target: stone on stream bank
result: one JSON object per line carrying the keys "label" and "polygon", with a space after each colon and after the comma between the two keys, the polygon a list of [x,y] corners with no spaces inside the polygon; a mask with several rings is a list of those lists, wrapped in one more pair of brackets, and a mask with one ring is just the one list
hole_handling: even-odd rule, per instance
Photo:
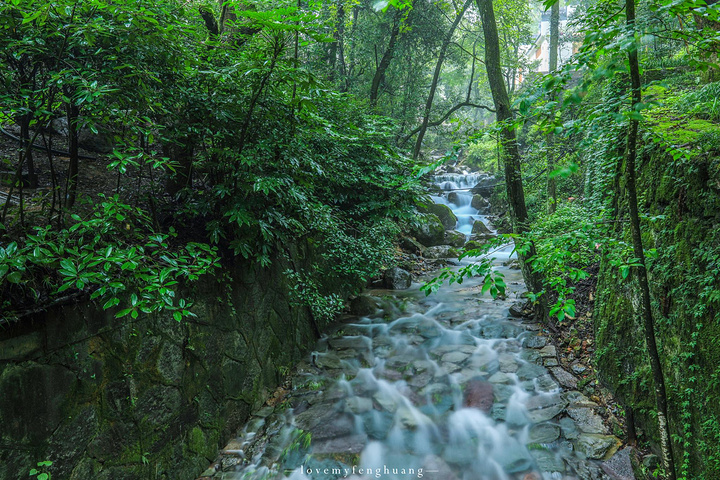
{"label": "stone on stream bank", "polygon": [[429,214],[418,214],[418,224],[412,228],[410,233],[415,237],[418,242],[424,246],[431,246],[442,245],[444,242],[446,230],[441,221],[436,215],[427,213]]}
{"label": "stone on stream bank", "polygon": [[471,203],[472,208],[476,209],[481,213],[486,213],[489,209],[490,205],[489,201],[482,196],[477,194],[473,196]]}
{"label": "stone on stream bank", "polygon": [[445,232],[444,243],[445,244],[458,248],[463,247],[466,242],[466,237],[463,233],[456,230],[449,230]]}
{"label": "stone on stream bank", "polygon": [[394,267],[384,271],[383,277],[383,284],[385,288],[397,290],[401,290],[409,288],[411,286],[412,280],[410,273],[398,267]]}
{"label": "stone on stream bank", "polygon": [[436,216],[440,221],[445,230],[452,230],[456,227],[458,219],[453,212],[447,205],[439,204],[432,203],[432,204],[427,205],[427,212]]}
{"label": "stone on stream bank", "polygon": [[440,245],[426,248],[424,253],[424,257],[429,259],[452,258],[456,258],[459,256],[459,252],[451,245]]}

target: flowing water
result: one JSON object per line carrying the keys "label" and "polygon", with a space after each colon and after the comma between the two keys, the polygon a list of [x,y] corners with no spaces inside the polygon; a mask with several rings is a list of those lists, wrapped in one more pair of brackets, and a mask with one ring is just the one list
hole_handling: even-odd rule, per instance
{"label": "flowing water", "polygon": [[[617,448],[617,439],[608,433],[596,411],[598,406],[578,392],[561,387],[574,379],[557,366],[555,350],[537,326],[509,316],[509,309],[525,288],[519,271],[502,266],[508,260],[510,247],[494,254],[496,267],[504,273],[508,286],[507,299],[494,300],[480,294],[479,280],[471,279],[426,297],[417,284],[404,291],[373,290],[366,293],[377,303],[377,311],[367,316],[346,316],[335,330],[319,341],[315,350],[293,376],[293,387],[280,405],[263,408],[224,452],[217,478],[286,478],[294,480],[358,479],[517,480],[608,478],[590,457],[598,458]],[[446,195],[435,200],[451,205],[458,214],[458,230],[469,233],[470,218],[481,218],[469,207],[469,192],[462,201],[448,202]],[[451,192],[476,179],[440,178],[438,183]]]}

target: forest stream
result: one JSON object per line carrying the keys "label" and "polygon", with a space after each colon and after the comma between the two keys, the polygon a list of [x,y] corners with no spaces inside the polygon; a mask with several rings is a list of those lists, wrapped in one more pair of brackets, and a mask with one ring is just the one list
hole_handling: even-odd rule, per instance
{"label": "forest stream", "polygon": [[[510,245],[492,254],[496,267],[504,274],[508,287],[506,297],[495,300],[480,293],[480,279],[470,279],[426,296],[415,282],[408,290],[370,290],[365,293],[379,305],[375,312],[366,316],[347,316],[321,339],[307,359],[291,376],[291,384],[274,405],[258,410],[237,438],[228,444],[217,461],[204,476],[227,479],[286,478],[296,480],[315,480],[380,478],[398,480],[421,478],[444,480],[516,480],[633,478],[625,452],[618,450],[619,440],[608,431],[597,411],[599,406],[574,388],[576,380],[558,365],[555,349],[538,324],[522,319],[516,310],[525,287],[520,271],[507,266],[512,250]],[[443,176],[435,181],[446,192],[433,200],[451,206],[458,219],[457,230],[469,235],[473,219],[488,220],[470,206],[471,193],[459,189],[478,179]]]}

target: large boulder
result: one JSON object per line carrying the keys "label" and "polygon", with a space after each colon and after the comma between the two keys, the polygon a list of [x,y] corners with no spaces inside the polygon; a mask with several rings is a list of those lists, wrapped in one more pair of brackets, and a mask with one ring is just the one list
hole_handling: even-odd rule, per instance
{"label": "large boulder", "polygon": [[494,190],[498,183],[497,179],[493,177],[486,177],[481,179],[472,189],[472,193],[480,195],[483,197],[488,198],[491,196]]}
{"label": "large boulder", "polygon": [[488,200],[482,196],[478,194],[473,196],[471,203],[471,207],[476,209],[482,213],[486,213],[490,205]]}
{"label": "large boulder", "polygon": [[444,240],[444,244],[453,246],[454,247],[463,247],[466,241],[466,237],[463,233],[456,230],[449,230],[445,232]]}
{"label": "large boulder", "polygon": [[450,245],[442,245],[438,246],[433,246],[426,249],[424,253],[424,257],[431,259],[448,258],[456,258],[459,256],[459,252],[454,248]]}
{"label": "large boulder", "polygon": [[464,395],[463,405],[467,407],[480,409],[487,414],[490,412],[494,402],[494,386],[482,377],[478,376],[470,379],[466,385]]}
{"label": "large boulder", "polygon": [[421,255],[424,251],[426,247],[419,243],[418,241],[411,237],[402,237],[399,244],[402,249],[417,255]]}
{"label": "large boulder", "polygon": [[457,224],[458,219],[452,211],[447,205],[439,204],[429,204],[428,207],[428,212],[437,216],[441,222],[445,230],[450,230],[454,229]]}
{"label": "large boulder", "polygon": [[491,230],[489,230],[487,226],[480,220],[476,220],[473,225],[472,230],[472,234],[478,236],[492,236],[493,234]]}
{"label": "large boulder", "polygon": [[409,288],[412,282],[410,273],[398,267],[394,267],[384,271],[383,280],[384,286],[389,289],[401,290]]}
{"label": "large boulder", "polygon": [[418,217],[419,225],[413,229],[411,233],[414,235],[418,242],[425,246],[432,246],[441,245],[444,243],[445,229],[439,218],[435,215],[431,214],[419,214]]}
{"label": "large boulder", "polygon": [[461,202],[459,193],[454,191],[449,193],[448,194],[448,202],[453,204],[459,206]]}

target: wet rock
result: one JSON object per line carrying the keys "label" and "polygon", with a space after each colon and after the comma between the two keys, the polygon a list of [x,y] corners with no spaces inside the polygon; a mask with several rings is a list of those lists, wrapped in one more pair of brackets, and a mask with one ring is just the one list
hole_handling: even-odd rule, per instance
{"label": "wet rock", "polygon": [[480,248],[487,243],[486,239],[474,239],[476,240],[471,240],[466,243],[465,242],[464,249],[466,251],[480,249]]}
{"label": "wet rock", "polygon": [[517,371],[519,367],[517,362],[514,356],[509,354],[500,354],[498,358],[499,366],[499,370],[504,373],[513,373]]}
{"label": "wet rock", "polygon": [[561,385],[566,388],[573,389],[577,389],[577,379],[571,374],[565,370],[561,367],[551,367],[550,370],[552,374]]}
{"label": "wet rock", "polygon": [[493,405],[494,395],[494,389],[492,384],[480,377],[476,377],[469,380],[465,387],[463,405],[467,407],[476,408],[486,413],[489,413]]}
{"label": "wet rock", "polygon": [[544,367],[534,364],[530,363],[526,363],[519,368],[516,373],[519,380],[530,380],[546,374],[546,370]]}
{"label": "wet rock", "polygon": [[599,434],[608,433],[603,421],[601,417],[590,408],[567,408],[567,412],[574,421],[579,429],[584,433]]}
{"label": "wet rock", "polygon": [[445,362],[453,363],[457,364],[462,362],[471,356],[470,354],[459,351],[455,351],[444,354],[442,357],[442,361]]}
{"label": "wet rock", "polygon": [[529,336],[524,343],[524,346],[528,348],[540,349],[546,346],[548,341],[546,337],[537,335]]}
{"label": "wet rock", "polygon": [[477,220],[473,223],[472,230],[472,235],[476,235],[489,236],[493,235],[493,233],[481,220]]}
{"label": "wet rock", "polygon": [[547,345],[543,347],[539,350],[539,352],[540,356],[544,358],[549,357],[557,357],[556,347],[553,345]]}
{"label": "wet rock", "polygon": [[350,314],[358,316],[366,316],[376,312],[378,308],[375,297],[368,295],[359,295],[350,301],[349,310]]}
{"label": "wet rock", "polygon": [[490,382],[496,384],[508,384],[512,383],[512,379],[507,375],[501,372],[497,372],[491,376],[488,380]]}
{"label": "wet rock", "polygon": [[545,444],[551,443],[558,439],[560,435],[560,427],[550,423],[542,423],[532,426],[528,435],[528,443]]}
{"label": "wet rock", "polygon": [[418,242],[424,246],[430,246],[441,245],[444,241],[445,229],[439,218],[435,215],[429,214],[420,214],[418,215],[420,223],[417,227],[413,228],[411,232]]}
{"label": "wet rock", "polygon": [[543,361],[543,365],[546,367],[554,367],[559,365],[559,363],[557,359],[555,358],[545,358]]}
{"label": "wet rock", "polygon": [[327,439],[319,441],[313,442],[312,447],[312,451],[313,455],[332,454],[357,454],[362,451],[368,440],[368,436],[364,434],[352,435]]}
{"label": "wet rock", "polygon": [[443,226],[445,230],[452,230],[456,227],[457,223],[457,218],[450,208],[446,205],[440,204],[431,204],[427,206],[429,213],[437,216]]}
{"label": "wet rock", "polygon": [[411,386],[419,389],[424,387],[432,380],[433,376],[430,372],[426,371],[412,376],[412,377],[407,383]]}
{"label": "wet rock", "polygon": [[419,426],[428,426],[433,424],[432,420],[418,410],[413,409],[403,406],[396,411],[396,419],[399,424],[408,429],[415,429]]}
{"label": "wet rock", "polygon": [[539,423],[550,420],[562,412],[567,404],[567,402],[558,394],[553,394],[551,395],[537,395],[529,398],[526,402],[526,406],[530,420],[534,423]]}
{"label": "wet rock", "polygon": [[559,422],[563,437],[569,440],[575,440],[579,435],[579,430],[572,419],[568,417],[563,417]]}
{"label": "wet rock", "polygon": [[493,352],[487,351],[479,354],[475,354],[469,359],[467,363],[468,367],[478,370],[484,371],[489,373],[493,372],[499,368],[499,363],[496,355]]}
{"label": "wet rock", "polygon": [[459,248],[464,246],[466,241],[466,237],[463,233],[456,230],[450,230],[445,232],[444,243],[453,247]]}
{"label": "wet rock", "polygon": [[382,390],[378,390],[372,397],[383,410],[391,413],[397,411],[397,403],[393,395],[388,392]]}
{"label": "wet rock", "polygon": [[580,434],[575,443],[577,450],[585,454],[587,458],[598,460],[606,458],[614,453],[621,443],[615,436],[610,435],[588,434]]}
{"label": "wet rock", "polygon": [[447,198],[449,203],[451,203],[457,206],[460,206],[462,202],[461,197],[458,192],[449,192]]}
{"label": "wet rock", "polygon": [[523,316],[524,307],[525,303],[515,303],[510,306],[509,310],[509,314],[513,317],[519,318]]}
{"label": "wet rock", "polygon": [[600,465],[603,471],[614,480],[635,480],[635,476],[633,471],[631,459],[630,455],[632,451],[632,447],[627,447],[617,452],[610,460],[609,460]]}
{"label": "wet rock", "polygon": [[342,368],[342,361],[336,354],[332,353],[318,353],[315,358],[315,365],[320,368],[327,369],[338,369]]}
{"label": "wet rock", "polygon": [[400,247],[404,250],[412,253],[418,255],[422,255],[426,247],[416,240],[410,237],[403,237],[400,241]]}
{"label": "wet rock", "polygon": [[562,459],[554,452],[544,449],[534,449],[529,452],[535,459],[538,468],[543,472],[549,473],[551,478],[556,478],[552,473],[554,472],[565,473],[565,464]]}
{"label": "wet rock", "polygon": [[557,389],[559,386],[552,378],[549,374],[545,374],[538,377],[536,381],[537,386],[539,390],[547,392]]}
{"label": "wet rock", "polygon": [[383,281],[385,288],[399,290],[410,288],[412,281],[410,273],[398,267],[394,267],[384,271]]}
{"label": "wet rock", "polygon": [[533,459],[519,443],[515,444],[514,438],[510,443],[499,451],[496,456],[496,461],[509,473],[516,473],[528,470],[533,467]]}
{"label": "wet rock", "polygon": [[471,207],[483,213],[487,211],[490,205],[487,199],[485,199],[482,195],[477,194],[473,196],[471,203]]}
{"label": "wet rock", "polygon": [[387,412],[371,411],[364,415],[362,420],[363,424],[363,429],[370,439],[381,440],[386,438],[394,423],[394,414]]}
{"label": "wet rock", "polygon": [[364,413],[370,411],[372,408],[372,401],[370,398],[355,396],[347,399],[346,402],[346,406],[349,411],[356,414]]}
{"label": "wet rock", "polygon": [[452,258],[456,258],[459,256],[459,252],[451,245],[440,245],[436,246],[429,247],[425,249],[424,256],[429,259]]}
{"label": "wet rock", "polygon": [[574,363],[570,367],[573,373],[577,375],[581,375],[587,371],[587,367],[578,363]]}

